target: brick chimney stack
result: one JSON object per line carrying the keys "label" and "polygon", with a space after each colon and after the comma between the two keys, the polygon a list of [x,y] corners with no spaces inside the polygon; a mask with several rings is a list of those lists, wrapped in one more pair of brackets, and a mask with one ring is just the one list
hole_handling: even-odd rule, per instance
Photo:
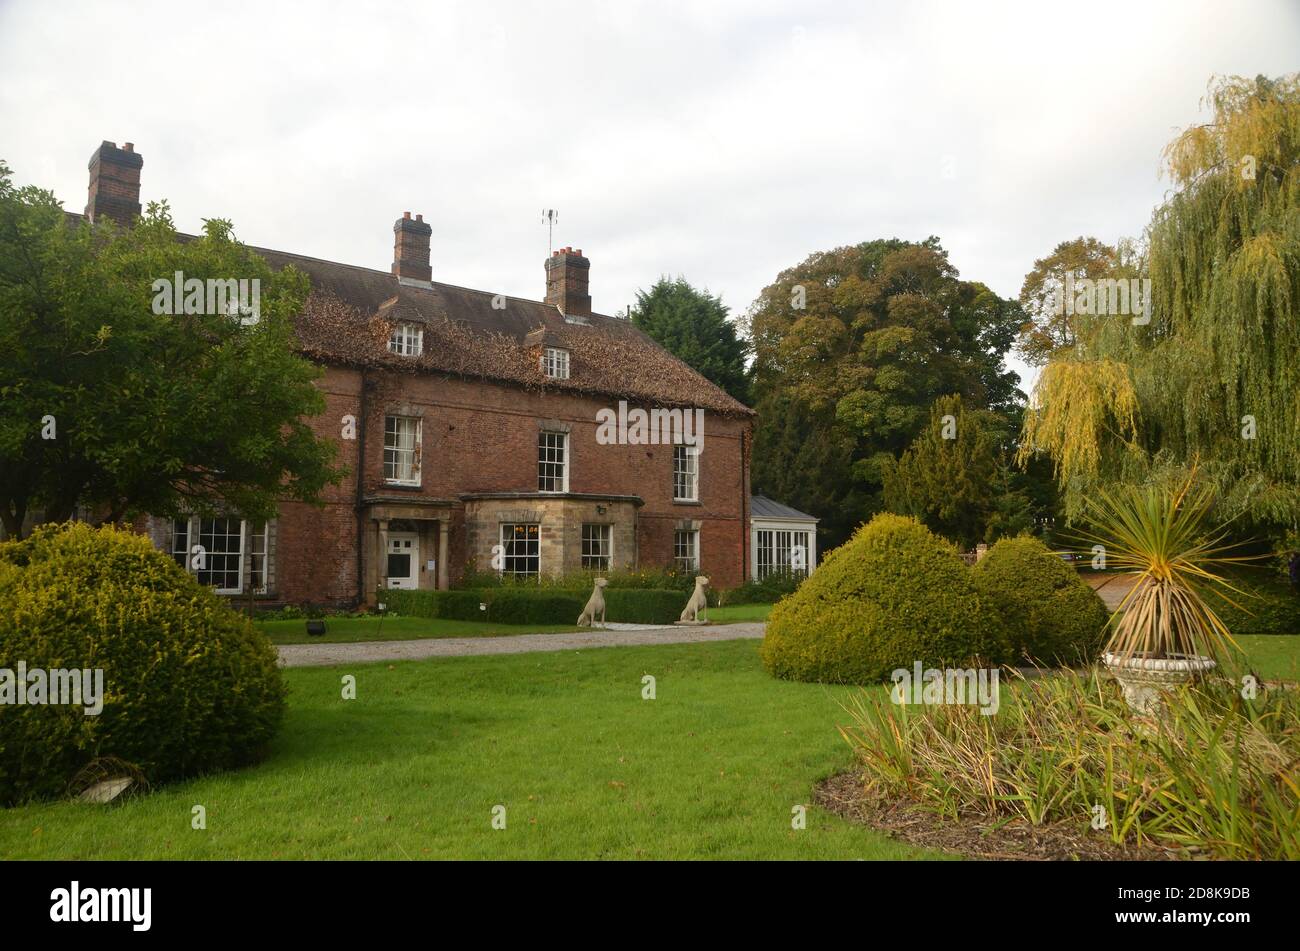
{"label": "brick chimney stack", "polygon": [[398,279],[399,283],[426,286],[431,286],[430,241],[432,231],[431,226],[423,221],[423,215],[416,215],[414,220],[408,210],[394,225],[395,242],[392,272]]}
{"label": "brick chimney stack", "polygon": [[545,261],[546,277],[546,303],[557,306],[566,317],[591,317],[591,298],[588,292],[590,261],[582,255],[582,251],[567,247],[556,251]]}
{"label": "brick chimney stack", "polygon": [[89,190],[85,214],[94,223],[104,216],[124,226],[130,225],[141,214],[140,193],[140,180],[143,158],[134,151],[133,143],[127,142],[120,150],[114,142],[103,141],[100,147],[93,153],[89,163]]}

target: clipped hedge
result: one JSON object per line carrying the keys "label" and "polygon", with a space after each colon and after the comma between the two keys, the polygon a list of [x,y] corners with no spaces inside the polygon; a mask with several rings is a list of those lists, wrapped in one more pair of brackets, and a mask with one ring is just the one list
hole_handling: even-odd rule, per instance
{"label": "clipped hedge", "polygon": [[76,524],[38,528],[27,541],[0,543],[0,668],[14,671],[21,660],[29,669],[103,669],[103,711],[87,717],[81,705],[17,705],[0,708],[0,802],[7,804],[62,795],[76,772],[97,758],[113,756],[138,768],[151,785],[242,765],[259,759],[283,717],[286,693],[272,645],[250,623],[141,536],[117,530]]}
{"label": "clipped hedge", "polygon": [[1106,638],[1107,609],[1095,591],[1080,578],[1076,570],[1031,535],[1000,539],[972,569],[972,579],[991,610],[996,611],[1009,638],[1013,662],[1075,665],[1092,663],[1099,655]]}
{"label": "clipped hedge", "polygon": [[[690,597],[690,593],[675,590],[637,589],[606,589],[604,596],[607,604],[607,618],[611,621],[637,623],[669,624],[678,621]],[[582,602],[585,607],[585,596]]]}
{"label": "clipped hedge", "polygon": [[701,574],[708,575],[707,571],[684,572],[675,567],[603,570],[587,569],[559,574],[546,573],[539,576],[518,576],[494,570],[479,570],[472,561],[467,564],[461,585],[466,590],[507,587],[523,588],[531,590],[556,589],[575,592],[582,591],[590,592],[595,578],[605,578],[612,589],[649,589],[683,591],[688,595],[693,592],[696,577]]}
{"label": "clipped hedge", "polygon": [[1239,607],[1234,607],[1211,589],[1207,593],[1207,600],[1233,635],[1300,635],[1300,591],[1291,585],[1288,579],[1266,568],[1234,571],[1229,579],[1235,586],[1249,594],[1245,597],[1235,593],[1229,593]]}
{"label": "clipped hedge", "polygon": [[806,577],[805,573],[780,572],[772,574],[761,580],[749,580],[736,587],[722,593],[718,601],[723,605],[760,604],[773,604],[795,591]]}
{"label": "clipped hedge", "polygon": [[[401,615],[514,624],[541,624],[574,625],[591,593],[544,588],[511,587],[461,590],[384,590],[379,592],[380,601],[386,604],[389,612]],[[612,622],[659,624],[677,621],[689,597],[684,592],[649,589],[607,589],[603,592],[606,603],[606,619]]]}
{"label": "clipped hedge", "polygon": [[976,656],[989,663],[1000,661],[1009,650],[997,616],[986,609],[966,566],[951,546],[912,518],[882,513],[858,530],[848,542],[829,553],[817,570],[792,594],[775,604],[760,652],[766,668],[776,676],[789,679],[841,683],[865,683],[884,680],[897,668],[911,669],[917,660],[927,667],[962,666]]}

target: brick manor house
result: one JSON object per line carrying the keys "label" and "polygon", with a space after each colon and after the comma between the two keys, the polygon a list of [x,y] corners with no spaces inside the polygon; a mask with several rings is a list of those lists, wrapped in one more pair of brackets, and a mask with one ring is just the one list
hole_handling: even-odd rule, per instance
{"label": "brick manor house", "polygon": [[[144,519],[139,527],[181,562],[196,543],[208,553],[199,579],[222,592],[272,603],[371,604],[382,587],[442,589],[459,584],[469,564],[522,575],[669,567],[708,574],[718,589],[740,584],[759,562],[751,535],[750,462],[754,413],[642,334],[629,320],[593,313],[589,285],[590,261],[580,251],[564,247],[545,260],[545,299],[525,300],[434,281],[430,257],[431,224],[407,212],[393,224],[393,261],[387,270],[330,262],[282,251],[255,249],[276,269],[291,265],[310,276],[312,293],[296,324],[302,353],[325,370],[318,383],[328,409],[310,422],[318,436],[335,440],[349,476],[324,494],[324,508],[286,501],[272,522],[248,525],[237,518]],[[597,438],[599,411],[618,410],[620,400],[632,407],[703,411],[704,437],[699,449],[683,444],[609,444]],[[104,142],[91,157],[87,216],[128,222],[140,214],[141,157],[132,145]],[[768,549],[765,564],[783,556]]]}

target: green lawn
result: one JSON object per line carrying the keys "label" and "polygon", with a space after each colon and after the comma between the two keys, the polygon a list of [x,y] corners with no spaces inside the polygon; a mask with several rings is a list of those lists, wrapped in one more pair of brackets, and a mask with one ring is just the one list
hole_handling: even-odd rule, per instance
{"label": "green lawn", "polygon": [[1300,635],[1243,635],[1236,638],[1245,652],[1251,666],[1262,676],[1269,679],[1300,681]]}
{"label": "green lawn", "polygon": [[728,623],[758,621],[765,621],[772,608],[772,604],[745,604],[729,606],[708,608],[705,614],[705,618],[714,623]]}
{"label": "green lawn", "polygon": [[[291,688],[289,715],[269,759],[258,767],[163,788],[142,799],[107,807],[65,802],[0,811],[0,858],[581,858],[910,858],[923,854],[816,808],[807,808],[807,829],[791,829],[792,806],[808,803],[814,781],[849,766],[852,754],[835,729],[845,718],[838,704],[847,690],[773,680],[762,670],[753,640],[461,658],[284,671]],[[340,677],[356,675],[357,700],[340,700]],[[507,830],[493,831],[490,819],[494,805],[506,806]],[[191,830],[191,808],[206,807],[207,831]],[[642,676],[656,677],[657,699],[642,700]]]}
{"label": "green lawn", "polygon": [[[254,622],[275,644],[332,643],[429,638],[491,636],[579,631],[587,629],[571,625],[517,625],[485,622],[407,617],[388,617],[369,616],[353,618],[326,618],[327,634],[321,637],[311,637],[305,633],[306,620],[267,620]],[[729,623],[765,620],[772,605],[760,604],[707,609],[705,618],[714,623]]]}
{"label": "green lawn", "polygon": [[270,620],[254,622],[276,644],[331,643],[398,640],[428,638],[494,636],[564,632],[584,629],[570,625],[519,625],[485,622],[409,617],[387,617],[369,616],[354,618],[342,617],[325,619],[327,634],[317,637],[306,635],[306,620]]}
{"label": "green lawn", "polygon": [[[0,810],[0,859],[252,858],[918,858],[925,854],[810,806],[805,830],[791,829],[791,807],[808,803],[814,782],[851,765],[851,755],[834,728],[846,719],[838,703],[851,689],[775,681],[762,670],[753,640],[286,669],[291,692],[288,717],[267,761],[256,767],[162,788],[140,799],[109,807],[63,802]],[[1298,677],[1300,637],[1241,638],[1259,672],[1267,677]],[[207,830],[191,830],[191,809],[198,804],[207,809]],[[356,676],[357,700],[340,699],[340,678]],[[642,700],[642,676],[655,676],[657,699]],[[492,829],[492,809],[506,807],[507,829]]]}

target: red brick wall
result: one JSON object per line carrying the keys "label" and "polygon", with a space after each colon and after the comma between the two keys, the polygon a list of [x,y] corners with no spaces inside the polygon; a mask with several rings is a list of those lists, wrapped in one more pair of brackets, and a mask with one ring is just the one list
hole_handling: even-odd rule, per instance
{"label": "red brick wall", "polygon": [[579,251],[575,252],[569,247],[554,252],[545,262],[546,278],[546,302],[559,308],[562,313],[568,316],[591,317],[591,297],[589,293],[589,279],[590,261]]}
{"label": "red brick wall", "polygon": [[120,149],[106,140],[92,155],[89,165],[90,176],[86,212],[94,221],[106,216],[123,225],[129,225],[133,219],[141,213],[140,195],[142,159],[130,142]]}
{"label": "red brick wall", "polygon": [[[636,495],[645,500],[638,516],[638,548],[641,567],[661,567],[671,562],[673,531],[679,519],[701,521],[701,567],[719,589],[741,583],[747,562],[749,485],[745,446],[751,422],[706,414],[698,504],[673,503],[671,445],[627,446],[597,444],[596,411],[616,407],[618,401],[563,392],[533,392],[486,382],[371,371],[365,434],[364,492],[412,499],[457,499],[463,493],[537,490],[537,436],[540,420],[556,420],[569,426],[569,491],[577,493]],[[277,574],[280,597],[291,602],[351,602],[357,597],[356,473],[361,440],[340,440],[343,415],[361,418],[361,373],[330,367],[318,384],[327,401],[327,411],[312,424],[318,434],[338,441],[341,459],[353,472],[340,486],[327,491],[324,509],[289,502],[282,506],[278,525]],[[387,486],[383,480],[383,434],[385,413],[422,416],[422,483],[418,491]],[[465,562],[465,530],[458,502],[453,517],[449,557],[453,584],[458,581]]]}

